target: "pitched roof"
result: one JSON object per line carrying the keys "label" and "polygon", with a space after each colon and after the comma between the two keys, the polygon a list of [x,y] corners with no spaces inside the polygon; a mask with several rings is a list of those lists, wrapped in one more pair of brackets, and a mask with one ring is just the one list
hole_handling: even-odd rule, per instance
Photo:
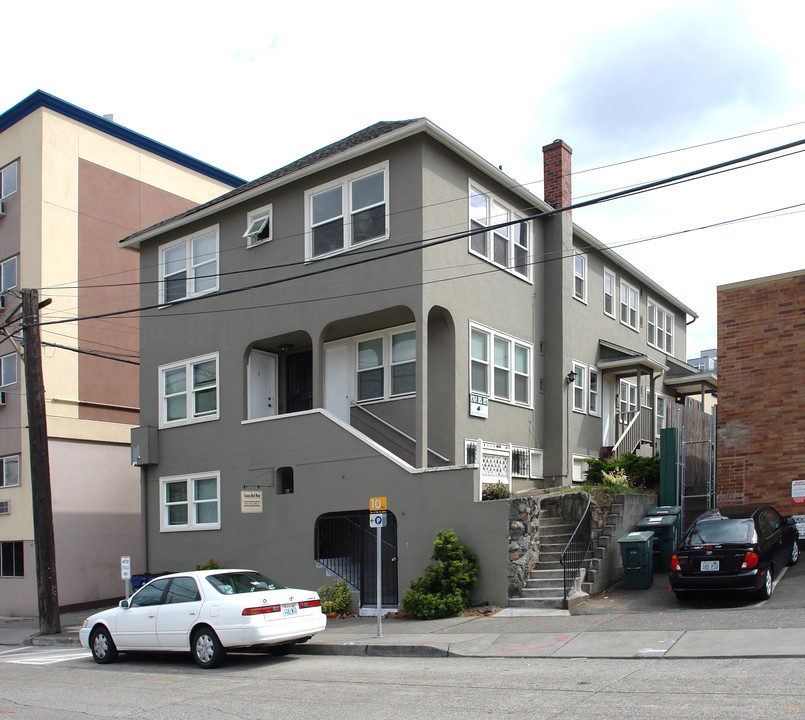
{"label": "pitched roof", "polygon": [[120,241],[121,246],[137,245],[137,238],[141,235],[149,235],[163,226],[170,225],[204,211],[219,204],[223,204],[230,200],[262,186],[275,182],[340,154],[419,121],[419,118],[399,121],[381,121],[340,140],[319,149],[297,160],[207,202],[194,207],[180,214],[162,221],[129,236]]}
{"label": "pitched roof", "polygon": [[112,121],[66,102],[41,90],[37,90],[19,103],[0,115],[0,134],[39,108],[46,108],[149,152],[229,186],[236,187],[243,184],[245,180],[201,161],[172,148],[126,128]]}

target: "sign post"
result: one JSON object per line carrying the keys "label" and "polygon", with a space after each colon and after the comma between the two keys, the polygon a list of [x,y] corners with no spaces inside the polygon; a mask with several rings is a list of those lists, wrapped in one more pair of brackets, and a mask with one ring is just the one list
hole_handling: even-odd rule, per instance
{"label": "sign post", "polygon": [[131,564],[131,556],[121,556],[121,577],[125,582],[125,587],[126,601],[128,602],[130,594]]}
{"label": "sign post", "polygon": [[382,550],[381,529],[386,523],[386,497],[375,497],[370,499],[370,524],[376,528],[377,537],[376,540],[376,582],[377,637],[382,638]]}

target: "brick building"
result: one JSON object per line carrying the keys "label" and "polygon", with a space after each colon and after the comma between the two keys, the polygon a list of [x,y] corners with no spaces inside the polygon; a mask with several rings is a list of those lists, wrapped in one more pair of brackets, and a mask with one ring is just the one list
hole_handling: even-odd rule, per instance
{"label": "brick building", "polygon": [[805,507],[792,503],[792,481],[805,480],[803,461],[805,454],[805,269],[784,274],[720,286],[717,293],[718,315],[718,345],[719,409],[717,423],[718,460],[717,473],[718,503],[724,505],[770,503],[786,514]]}

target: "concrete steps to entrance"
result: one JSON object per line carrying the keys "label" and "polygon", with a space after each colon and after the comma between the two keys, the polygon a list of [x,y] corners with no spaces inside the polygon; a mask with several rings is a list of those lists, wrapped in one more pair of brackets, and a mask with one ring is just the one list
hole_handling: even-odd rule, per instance
{"label": "concrete steps to entrance", "polygon": [[539,519],[539,560],[534,566],[525,585],[522,589],[519,597],[509,599],[509,606],[523,608],[562,608],[564,595],[563,583],[564,573],[560,558],[576,526],[566,522],[564,518],[552,516],[545,516],[540,510]]}

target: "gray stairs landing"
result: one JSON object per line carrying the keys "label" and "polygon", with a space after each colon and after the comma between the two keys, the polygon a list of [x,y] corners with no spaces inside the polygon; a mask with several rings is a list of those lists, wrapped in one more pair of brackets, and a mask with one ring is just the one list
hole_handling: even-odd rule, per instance
{"label": "gray stairs landing", "polygon": [[546,517],[540,510],[539,519],[539,560],[534,566],[519,597],[509,599],[509,606],[521,608],[561,608],[563,603],[563,568],[559,560],[561,555],[575,528],[562,517]]}

